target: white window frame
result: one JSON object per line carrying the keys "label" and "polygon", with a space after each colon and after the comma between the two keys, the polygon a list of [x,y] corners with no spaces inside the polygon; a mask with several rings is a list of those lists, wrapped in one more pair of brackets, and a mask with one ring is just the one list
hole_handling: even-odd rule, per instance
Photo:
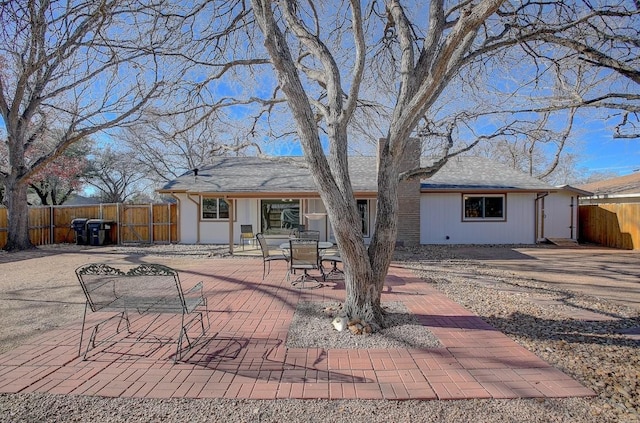
{"label": "white window frame", "polygon": [[[228,221],[231,217],[230,212],[228,217],[220,217],[220,201],[224,201],[227,205],[227,210],[229,211],[229,203],[234,200],[231,200],[220,197],[214,197],[203,196],[201,199],[201,206],[200,219],[204,221]],[[216,204],[215,217],[205,217],[205,200],[215,200]]]}
{"label": "white window frame", "polygon": [[[506,194],[462,194],[462,220],[466,222],[485,222],[489,221],[500,222],[506,221],[507,215],[507,198]],[[499,197],[502,201],[502,216],[498,217],[486,217],[486,199],[488,198],[494,199]],[[481,209],[478,216],[467,216],[467,201],[472,198],[476,199],[481,197],[482,201]]]}

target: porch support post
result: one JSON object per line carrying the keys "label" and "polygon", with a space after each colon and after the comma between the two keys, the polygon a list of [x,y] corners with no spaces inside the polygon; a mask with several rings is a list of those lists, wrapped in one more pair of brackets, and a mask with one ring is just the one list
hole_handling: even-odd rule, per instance
{"label": "porch support post", "polygon": [[233,200],[225,197],[227,201],[229,212],[229,251],[232,255],[234,251],[234,241],[233,243],[234,235],[233,225],[234,221],[235,211],[233,207]]}

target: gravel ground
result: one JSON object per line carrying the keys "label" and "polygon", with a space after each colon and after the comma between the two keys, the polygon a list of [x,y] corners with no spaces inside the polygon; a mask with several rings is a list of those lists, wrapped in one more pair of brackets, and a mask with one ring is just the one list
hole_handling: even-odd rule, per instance
{"label": "gravel ground", "polygon": [[[639,343],[619,333],[640,325],[640,318],[636,311],[594,298],[558,290],[551,286],[492,268],[480,262],[458,258],[455,247],[422,247],[416,249],[397,251],[397,258],[455,301],[465,306],[542,358],[597,392],[595,398],[435,401],[311,401],[289,400],[267,401],[221,400],[189,400],[183,399],[157,400],[38,394],[0,395],[0,422],[283,422],[477,422],[640,422],[640,365]],[[148,254],[174,258],[198,259],[225,256],[224,249],[202,251],[202,247],[155,246],[151,248],[118,247],[121,252],[131,255]],[[345,348],[364,342],[364,338],[343,337],[337,338],[335,333],[326,332],[326,322],[321,332],[309,333],[311,338],[324,337],[326,342],[337,342]],[[407,320],[396,323],[395,329],[402,328],[402,338],[429,336]],[[298,311],[319,319],[331,319],[323,311],[327,304],[303,304]],[[569,317],[578,310],[587,310],[608,316],[611,320],[593,321],[574,320]],[[401,305],[389,304],[391,315],[402,314]],[[372,335],[365,342],[376,342]],[[0,351],[7,349],[7,345],[0,345]]]}
{"label": "gravel ground", "polygon": [[[595,391],[599,397],[576,401],[588,405],[589,414],[579,421],[589,421],[634,422],[640,422],[640,341],[625,336],[624,332],[640,326],[640,316],[636,310],[577,293],[559,290],[553,286],[492,268],[484,263],[457,259],[455,249],[422,247],[411,251],[401,251],[398,255],[423,278],[432,283],[450,298],[470,310],[532,352]],[[580,320],[571,317],[583,311],[592,312],[604,320]],[[422,257],[431,257],[427,263]]]}
{"label": "gravel ground", "polygon": [[385,320],[385,327],[377,332],[355,336],[347,329],[340,332],[334,329],[330,322],[340,313],[340,303],[300,302],[297,306],[287,338],[286,346],[290,348],[358,349],[389,348],[436,348],[442,346],[437,338],[433,335],[429,329],[421,325],[413,315],[409,314],[403,303],[395,302],[384,303],[383,307],[386,313]]}

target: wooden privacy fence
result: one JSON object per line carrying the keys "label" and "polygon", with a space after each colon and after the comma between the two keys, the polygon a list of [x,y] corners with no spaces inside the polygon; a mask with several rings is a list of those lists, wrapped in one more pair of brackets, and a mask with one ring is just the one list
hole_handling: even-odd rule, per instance
{"label": "wooden privacy fence", "polygon": [[[76,242],[76,235],[71,223],[75,218],[97,219],[103,219],[105,223],[109,222],[108,237],[111,242],[119,244],[130,243],[169,243],[178,241],[177,228],[177,205],[168,203],[136,205],[116,203],[118,204],[104,204],[73,206],[35,206],[29,208],[29,234],[31,241],[34,245],[41,245]],[[8,219],[7,209],[2,207],[0,211],[0,248],[4,247],[7,241]]]}
{"label": "wooden privacy fence", "polygon": [[579,206],[579,217],[580,239],[582,241],[591,242],[608,247],[632,250],[640,250],[640,203],[606,203],[608,204],[588,205],[583,205]]}

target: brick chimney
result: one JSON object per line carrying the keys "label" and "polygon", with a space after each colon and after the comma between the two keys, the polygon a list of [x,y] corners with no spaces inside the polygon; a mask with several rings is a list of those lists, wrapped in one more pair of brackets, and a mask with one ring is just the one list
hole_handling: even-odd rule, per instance
{"label": "brick chimney", "polygon": [[[416,178],[409,180],[401,181],[398,187],[398,232],[396,242],[398,246],[415,246],[420,244],[420,179]],[[400,172],[419,167],[420,165],[420,158],[422,150],[419,138],[410,138],[407,147],[403,153],[402,161],[400,167]],[[379,151],[381,143],[379,141]]]}

